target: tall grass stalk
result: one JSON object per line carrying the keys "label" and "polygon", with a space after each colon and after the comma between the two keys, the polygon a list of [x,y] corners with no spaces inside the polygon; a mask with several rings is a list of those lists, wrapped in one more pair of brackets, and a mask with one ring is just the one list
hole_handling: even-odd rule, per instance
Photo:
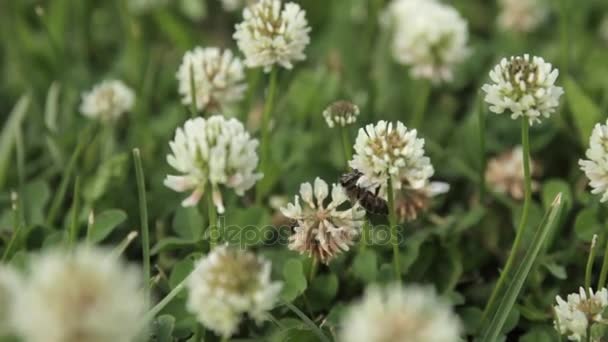
{"label": "tall grass stalk", "polygon": [[499,278],[487,303],[482,318],[482,325],[488,319],[488,315],[493,313],[489,311],[496,303],[498,294],[502,292],[509,274],[510,274],[518,255],[522,238],[525,234],[531,200],[531,195],[532,191],[531,186],[530,161],[529,126],[527,118],[521,118],[521,131],[523,152],[524,186],[524,200],[522,212],[514,241],[508,258],[504,268],[501,273]]}
{"label": "tall grass stalk", "polygon": [[145,282],[145,288],[144,288],[146,300],[149,300],[150,290],[150,280],[151,276],[150,265],[150,247],[149,230],[148,217],[146,193],[145,182],[145,178],[141,160],[140,150],[136,148],[132,150],[138,191],[139,208],[141,229],[141,236],[143,260],[143,270]]}

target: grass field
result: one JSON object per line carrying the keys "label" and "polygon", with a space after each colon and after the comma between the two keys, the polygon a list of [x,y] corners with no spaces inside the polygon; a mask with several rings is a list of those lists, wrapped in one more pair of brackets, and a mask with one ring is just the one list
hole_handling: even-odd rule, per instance
{"label": "grass field", "polygon": [[608,126],[608,3],[604,0],[331,0],[107,0],[0,1],[0,268],[0,341],[53,342],[152,341],[339,341],[346,342],[555,341],[607,341],[608,209]]}

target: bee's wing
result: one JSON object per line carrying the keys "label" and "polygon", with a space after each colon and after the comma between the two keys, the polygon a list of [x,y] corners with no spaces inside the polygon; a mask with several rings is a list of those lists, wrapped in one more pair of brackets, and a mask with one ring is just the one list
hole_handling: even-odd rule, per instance
{"label": "bee's wing", "polygon": [[431,182],[431,183],[427,185],[426,190],[427,194],[431,197],[446,193],[450,190],[450,186],[448,183],[442,182]]}

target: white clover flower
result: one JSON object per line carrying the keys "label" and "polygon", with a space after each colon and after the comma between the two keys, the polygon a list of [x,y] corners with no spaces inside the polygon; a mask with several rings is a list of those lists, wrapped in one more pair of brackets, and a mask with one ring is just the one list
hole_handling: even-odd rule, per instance
{"label": "white clover flower", "polygon": [[514,56],[509,59],[503,58],[499,64],[489,73],[492,83],[483,85],[482,90],[486,93],[485,101],[490,104],[490,111],[501,115],[506,110],[511,112],[511,118],[516,119],[520,117],[526,117],[531,125],[540,121],[541,117],[548,117],[555,111],[559,104],[559,98],[564,92],[561,87],[554,85],[559,74],[558,70],[553,68],[551,64],[546,62],[540,57],[531,57],[526,53],[524,56]]}
{"label": "white clover flower", "polygon": [[501,28],[505,30],[514,31],[524,33],[530,32],[536,29],[548,17],[549,11],[548,4],[543,0],[500,0],[501,11],[498,18],[498,23]]}
{"label": "white clover flower", "polygon": [[170,142],[171,154],[167,156],[167,163],[183,175],[167,175],[164,182],[166,186],[177,192],[193,191],[191,195],[182,202],[183,207],[193,206],[197,204],[204,193],[206,184],[210,183],[213,194],[213,201],[219,213],[224,213],[224,208],[219,186],[223,185],[234,190],[238,196],[242,196],[246,190],[250,189],[263,175],[255,172],[258,162],[258,156],[256,152],[258,141],[252,138],[239,121],[233,118],[227,119],[217,114],[207,119],[199,117],[186,121],[183,128],[177,128],[174,140]]}
{"label": "white clover flower", "polygon": [[245,65],[251,68],[263,67],[266,72],[270,71],[275,63],[287,69],[292,69],[294,62],[305,60],[304,48],[311,42],[309,36],[310,28],[305,16],[305,12],[298,4],[290,2],[282,6],[281,0],[261,0],[243,11],[243,22],[236,25],[236,31],[233,36],[239,48],[245,54]]}
{"label": "white clover flower", "polygon": [[314,182],[314,187],[309,183],[301,184],[299,193],[304,203],[300,205],[300,197],[296,195],[294,201],[281,209],[282,214],[286,217],[296,221],[294,233],[290,238],[289,248],[312,257],[326,264],[338,254],[344,251],[348,251],[350,246],[354,244],[353,238],[357,237],[364,222],[365,210],[358,205],[348,209],[338,210],[339,206],[348,201],[348,197],[341,185],[332,183],[331,196],[331,201],[327,203],[329,192],[328,183],[317,177]]}
{"label": "white clover flower", "polygon": [[589,140],[589,147],[586,152],[586,156],[589,160],[579,160],[579,165],[590,181],[590,185],[592,188],[592,193],[601,195],[601,202],[605,202],[608,201],[608,120],[605,125],[600,124],[596,124]]}
{"label": "white clover flower", "polygon": [[271,266],[270,262],[261,257],[256,257],[253,253],[240,249],[234,249],[227,246],[218,246],[205,257],[198,262],[195,269],[187,281],[188,295],[187,307],[203,325],[226,338],[235,333],[239,323],[245,313],[259,323],[265,319],[265,313],[273,308],[283,285],[279,282],[272,282],[270,278]]}
{"label": "white clover flower", "polygon": [[355,123],[360,113],[358,106],[348,101],[336,101],[329,106],[324,110],[322,114],[326,121],[327,125],[331,128],[337,125],[343,127]]}
{"label": "white clover flower", "polygon": [[[513,199],[520,200],[524,198],[525,182],[523,161],[523,149],[520,144],[512,149],[508,150],[489,160],[485,172],[485,180],[494,191],[510,195]],[[533,177],[540,174],[540,164],[534,160],[530,160],[530,172]],[[540,186],[536,180],[532,180],[532,190],[537,191]]]}
{"label": "white clover flower", "polygon": [[[222,50],[214,47],[208,48],[195,47],[192,51],[186,52],[176,75],[179,82],[179,92],[182,96],[182,103],[188,105],[192,103],[192,85],[196,91],[195,99],[198,110],[222,110],[226,106],[236,103],[243,98],[246,88],[244,68],[240,59],[234,56],[230,50]],[[193,74],[193,82],[190,78]]]}
{"label": "white clover flower", "polygon": [[576,341],[583,341],[586,336],[588,326],[596,322],[604,322],[603,312],[608,306],[608,290],[603,288],[595,293],[590,288],[588,293],[581,286],[578,294],[574,293],[567,296],[567,301],[565,301],[559,296],[556,297],[557,305],[554,306],[555,318],[554,325],[560,334],[567,335],[569,340]]}
{"label": "white clover flower", "polygon": [[20,280],[16,272],[11,268],[0,265],[0,337],[12,332],[11,318],[12,314],[15,296],[20,290]]}
{"label": "white clover flower", "polygon": [[399,121],[395,124],[380,120],[376,125],[370,124],[359,130],[354,147],[355,153],[349,164],[352,168],[359,171],[363,174],[356,183],[361,187],[368,189],[376,189],[380,187],[379,195],[386,199],[386,187],[388,179],[391,178],[394,189],[400,189],[406,187],[414,189],[421,189],[426,186],[430,177],[435,173],[429,158],[424,154],[424,139],[417,137],[416,129],[408,130],[406,126]]}
{"label": "white clover flower", "polygon": [[362,300],[352,306],[343,319],[339,341],[348,342],[408,342],[412,341],[421,342],[454,342],[461,341],[462,326],[459,319],[448,304],[438,297],[433,289],[419,286],[411,286],[403,287],[398,284],[392,284],[385,287],[380,287],[373,285],[367,289]]}
{"label": "white clover flower", "polygon": [[146,310],[145,301],[141,287],[140,273],[136,269],[122,263],[111,253],[88,246],[82,246],[71,252],[64,252],[56,250],[45,252],[34,259],[20,289],[16,294],[13,317],[16,332],[27,342],[105,342],[110,341],[125,342],[134,341],[140,331],[142,317]]}
{"label": "white clover flower", "polygon": [[411,73],[414,78],[429,80],[434,83],[453,80],[453,68],[467,58],[469,51],[467,47],[468,35],[467,23],[453,7],[435,1],[411,0],[394,0],[389,6],[384,18],[385,22],[389,23],[393,28],[392,51],[393,56],[397,62],[411,67]]}
{"label": "white clover flower", "polygon": [[100,120],[106,122],[114,121],[133,108],[135,100],[134,92],[120,80],[106,80],[94,86],[91,91],[83,93],[80,111],[83,115],[93,119]]}

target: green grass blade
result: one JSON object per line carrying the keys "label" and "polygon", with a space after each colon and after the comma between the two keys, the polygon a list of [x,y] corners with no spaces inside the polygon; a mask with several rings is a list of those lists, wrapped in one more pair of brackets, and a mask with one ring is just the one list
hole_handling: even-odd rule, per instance
{"label": "green grass blade", "polygon": [[0,189],[3,189],[6,179],[7,171],[11,162],[11,154],[15,141],[18,128],[26,114],[30,101],[30,97],[27,95],[23,95],[18,101],[9,115],[0,135]]}
{"label": "green grass blade", "polygon": [[140,150],[136,148],[133,151],[134,165],[136,173],[140,214],[142,243],[143,263],[143,269],[145,282],[146,300],[148,300],[150,291],[150,249],[149,234],[148,217],[146,193],[144,173],[141,160]]}
{"label": "green grass blade", "polygon": [[492,342],[496,341],[502,329],[507,318],[515,303],[528,275],[538,256],[547,237],[552,229],[556,226],[557,218],[560,216],[563,205],[560,192],[556,197],[547,213],[539,225],[534,237],[521,262],[515,270],[513,278],[508,284],[504,294],[498,303],[495,310],[490,309],[488,312],[493,313],[486,326],[482,328],[481,342]]}

